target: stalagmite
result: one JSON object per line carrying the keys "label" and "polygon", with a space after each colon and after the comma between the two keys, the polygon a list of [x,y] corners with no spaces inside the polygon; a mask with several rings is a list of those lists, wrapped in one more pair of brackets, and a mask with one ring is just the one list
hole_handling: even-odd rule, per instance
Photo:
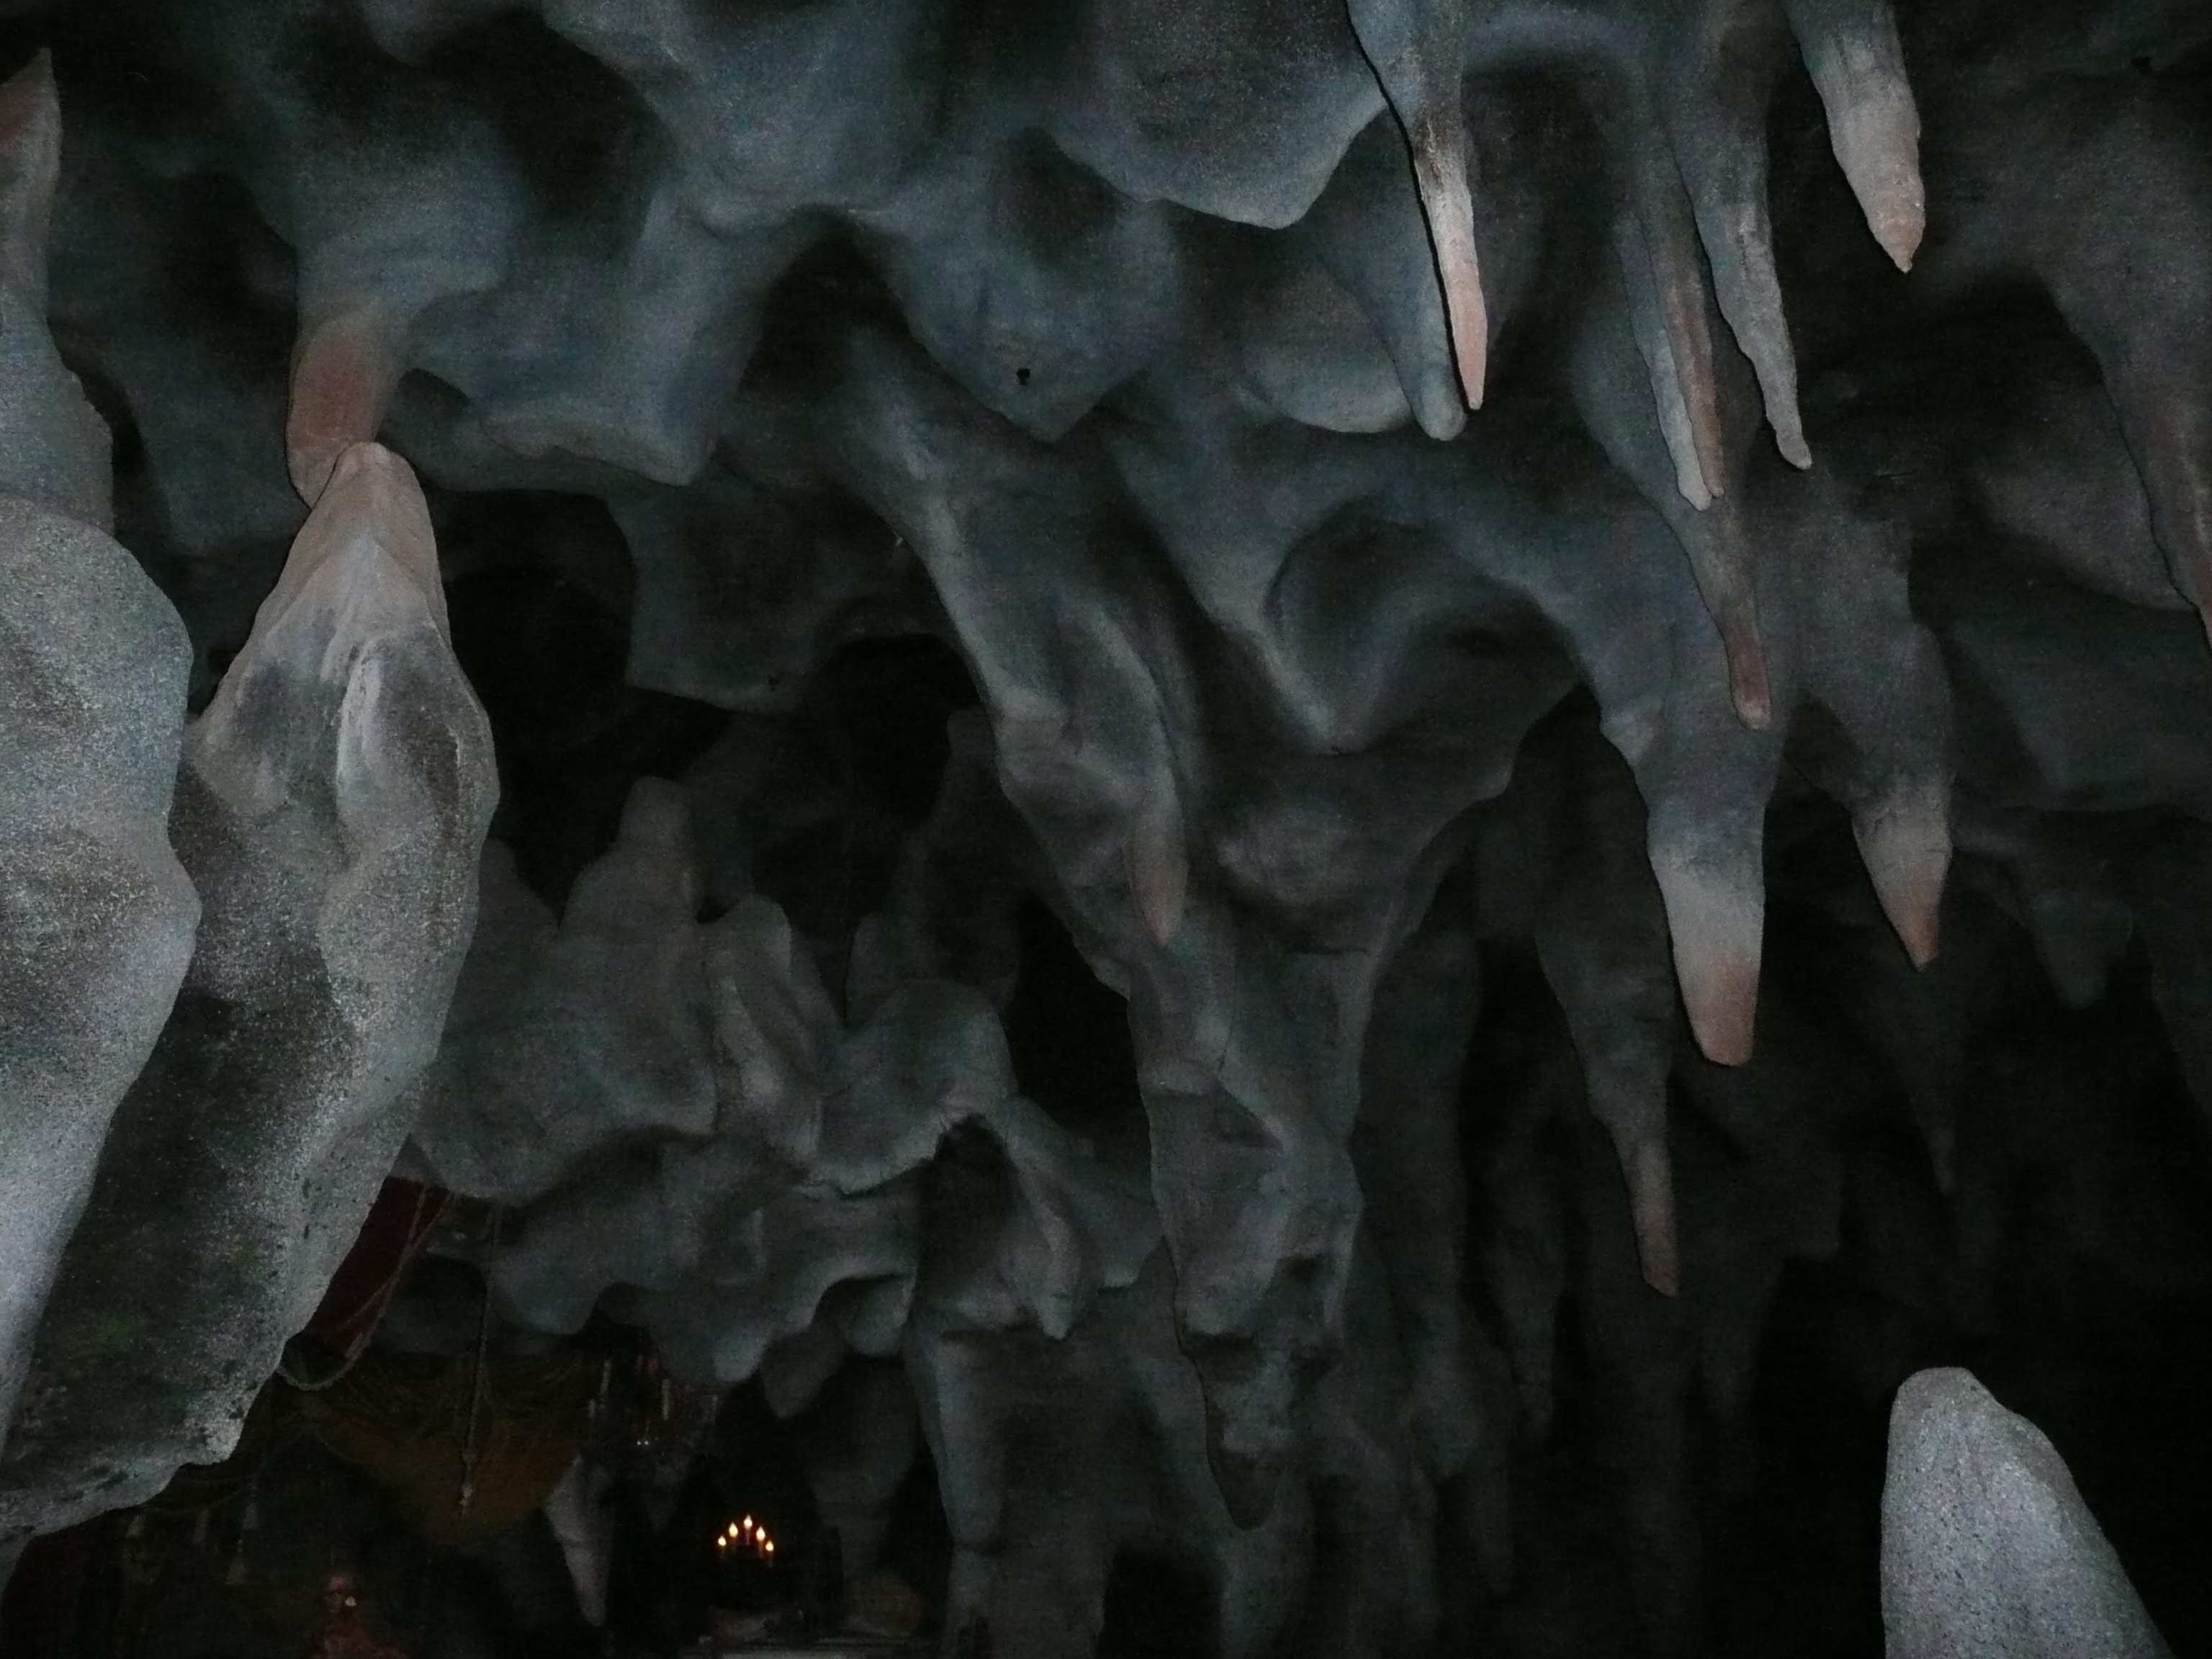
{"label": "stalagmite", "polygon": [[9,1017],[0,1049],[0,1100],[9,1150],[0,1170],[0,1243],[7,1290],[0,1303],[0,1412],[11,1410],[30,1359],[33,1332],[93,1184],[100,1149],[117,1108],[152,1051],[190,959],[199,904],[165,834],[183,720],[188,649],[175,615],[127,556],[95,529],[18,498],[0,498],[0,578],[9,595],[0,611],[0,766],[14,782],[0,817],[0,866],[7,924],[0,968]]}
{"label": "stalagmite", "polygon": [[94,522],[107,516],[106,433],[57,356],[46,323],[47,225],[58,161],[60,117],[49,60],[42,54],[0,88],[0,352],[15,372],[0,393],[0,775],[8,779],[0,823],[0,1423],[12,1413],[30,1360],[33,1338],[70,1237],[82,1212],[112,1115],[153,1048],[191,954],[199,900],[167,842],[170,796],[183,730],[190,648],[179,617],[138,566]]}
{"label": "stalagmite", "polygon": [[2032,1423],[2004,1409],[1968,1371],[1950,1369],[1917,1372],[1899,1389],[1891,1413],[1887,1468],[1882,1501],[1882,1604],[1887,1653],[1894,1659],[2030,1659],[2094,1654],[2117,1659],[2160,1659],[2168,1652],[2054,1447]]}
{"label": "stalagmite", "polygon": [[411,471],[376,445],[345,450],[213,702],[187,731],[173,832],[204,907],[192,963],[148,1066],[123,1103],[83,1220],[72,1240],[34,1352],[33,1376],[4,1467],[4,1526],[44,1531],[161,1486],[181,1462],[223,1455],[283,1341],[310,1315],[398,1150],[417,1103],[410,1085],[431,1060],[475,915],[475,870],[495,792],[483,714],[453,658],[428,516]]}

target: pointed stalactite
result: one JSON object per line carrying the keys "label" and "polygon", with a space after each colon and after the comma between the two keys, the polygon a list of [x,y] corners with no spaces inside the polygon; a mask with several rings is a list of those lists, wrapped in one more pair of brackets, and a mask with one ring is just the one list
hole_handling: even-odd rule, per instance
{"label": "pointed stalactite", "polygon": [[1937,641],[1912,615],[1908,540],[1904,527],[1855,506],[1832,477],[1787,478],[1765,497],[1778,555],[1770,592],[1792,642],[1791,682],[1802,719],[1794,732],[1797,775],[1849,809],[1860,857],[1884,914],[1915,966],[1925,967],[1938,951],[1944,889],[1952,856],[1953,720],[1950,689]]}
{"label": "pointed stalactite", "polygon": [[1813,465],[1798,402],[1797,371],[1772,246],[1763,107],[1738,111],[1729,106],[1719,118],[1704,116],[1692,131],[1678,134],[1674,148],[1710,266],[1717,302],[1759,383],[1765,412],[1779,453],[1801,471]]}
{"label": "pointed stalactite", "polygon": [[2021,890],[2023,919],[2033,936],[2037,955],[2054,992],[2063,1006],[2078,1012],[2094,1007],[2106,996],[2112,972],[2135,937],[2135,913],[2104,870],[2070,868],[2031,845],[2014,858],[2011,872]]}
{"label": "pointed stalactite", "polygon": [[1165,787],[1166,799],[1139,812],[1130,828],[1124,846],[1125,870],[1146,935],[1163,949],[1170,945],[1181,930],[1188,895],[1189,869],[1182,817],[1170,785]]}
{"label": "pointed stalactite", "polygon": [[1468,413],[1452,358],[1449,321],[1434,299],[1433,252],[1399,119],[1388,112],[1352,143],[1319,201],[1285,235],[1310,246],[1329,275],[1347,291],[1387,351],[1419,428],[1432,439],[1447,442],[1465,429]]}
{"label": "pointed stalactite", "polygon": [[[1601,283],[1579,319],[1570,371],[1573,395],[1586,429],[1664,520],[1692,572],[1700,600],[1723,644],[1728,674],[1723,685],[1742,726],[1757,732],[1771,723],[1775,695],[1759,625],[1757,571],[1742,503],[1730,497],[1717,501],[1704,492],[1668,339],[1648,290],[1631,282],[1627,256],[1601,273]],[[1615,221],[1620,243],[1641,241],[1632,219]]]}
{"label": "pointed stalactite", "polygon": [[[1608,1133],[1629,1200],[1640,1272],[1654,1291],[1668,1297],[1678,1295],[1680,1283],[1673,1175],[1668,1140],[1668,1063],[1674,1042],[1671,1009],[1663,1028],[1642,1030],[1640,1011],[1623,1006],[1595,1007],[1585,994],[1579,1007],[1568,1009],[1570,1026],[1583,1059],[1588,1109]],[[1636,1001],[1625,982],[1593,988],[1620,1000]],[[1552,951],[1546,950],[1547,971],[1563,999],[1574,994],[1551,966]]]}
{"label": "pointed stalactite", "polygon": [[[1705,265],[1697,237],[1697,222],[1681,185],[1681,172],[1656,127],[1637,131],[1631,166],[1631,205],[1644,243],[1641,280],[1648,283],[1648,298],[1665,333],[1699,471],[1714,499],[1728,492],[1729,465],[1721,422],[1721,381],[1712,357],[1712,296],[1705,287]],[[1631,271],[1631,286],[1640,276]]]}
{"label": "pointed stalactite", "polygon": [[[1689,481],[1694,478],[1709,501],[1727,492],[1729,469],[1719,409],[1720,394],[1709,319],[1712,304],[1705,284],[1697,228],[1674,158],[1660,131],[1639,123],[1625,135],[1631,153],[1626,179],[1629,215],[1616,223],[1615,243],[1628,284],[1639,343],[1653,378],[1655,396],[1678,403],[1680,428],[1668,430],[1685,498],[1703,507]],[[1667,377],[1674,382],[1671,394],[1661,384]]]}
{"label": "pointed stalactite", "polygon": [[[2118,77],[2051,76],[2036,84],[1985,93],[1950,122],[1966,141],[1946,145],[1940,186],[1946,212],[1942,278],[1948,287],[2027,271],[2043,283],[2072,333],[2093,352],[2137,477],[2167,583],[2203,615],[2212,605],[2212,166],[2207,163],[2200,95],[2148,73]],[[2154,606],[2166,598],[2115,537],[2072,538],[2088,547],[2094,585]]]}
{"label": "pointed stalactite", "polygon": [[1481,1441],[1480,1382],[1472,1367],[1473,1322],[1465,1317],[1459,1288],[1466,1275],[1468,1202],[1459,1117],[1460,1090],[1481,1004],[1480,962],[1456,885],[1447,887],[1379,980],[1363,1054],[1360,1111],[1349,1142],[1363,1197],[1363,1223],[1396,1302],[1410,1312],[1406,1326],[1413,1437],[1428,1468],[1446,1479],[1466,1468]]}
{"label": "pointed stalactite", "polygon": [[1484,400],[1489,327],[1474,228],[1464,124],[1455,118],[1445,120],[1425,118],[1418,127],[1409,127],[1418,189],[1432,238],[1460,386],[1469,410],[1480,410]]}
{"label": "pointed stalactite", "polygon": [[1421,209],[1428,227],[1460,389],[1469,409],[1480,409],[1485,397],[1489,323],[1480,267],[1469,176],[1470,146],[1459,99],[1465,66],[1460,50],[1456,9],[1438,0],[1354,0],[1350,9],[1355,33],[1407,137]]}
{"label": "pointed stalactite", "polygon": [[[1535,939],[1539,962],[1565,1018],[1581,1069],[1587,1110],[1607,1132],[1628,1196],[1640,1269],[1650,1288],[1668,1297],[1678,1293],[1680,1280],[1672,1174],[1668,1146],[1668,1080],[1676,1043],[1675,999],[1668,966],[1668,929],[1663,903],[1645,859],[1646,811],[1632,774],[1595,724],[1569,732],[1550,821],[1530,826],[1553,851],[1553,874],[1538,913]],[[1523,755],[1515,784],[1532,808],[1548,793],[1549,757],[1538,750]]]}
{"label": "pointed stalactite", "polygon": [[[1615,222],[1615,235],[1632,328],[1682,500],[1697,511],[1694,519],[1674,511],[1667,514],[1690,562],[1705,605],[1719,632],[1729,662],[1730,698],[1741,721],[1753,730],[1764,730],[1773,719],[1771,679],[1759,624],[1754,550],[1741,507],[1723,496],[1717,401],[1702,286],[1692,275],[1676,283],[1677,297],[1700,320],[1692,339],[1672,320],[1668,297],[1650,258],[1650,245],[1637,217],[1625,214]],[[1702,351],[1703,372],[1684,370],[1685,362],[1696,364]],[[1676,250],[1694,264],[1695,249]]]}
{"label": "pointed stalactite", "polygon": [[[1555,939],[1539,945],[1547,974],[1562,1000],[1583,1067],[1587,1108],[1606,1129],[1615,1154],[1629,1201],[1640,1272],[1653,1290],[1669,1297],[1680,1293],[1680,1269],[1673,1176],[1668,1139],[1668,1078],[1674,1031],[1671,1006],[1660,1010],[1645,995],[1648,980],[1640,963],[1632,967],[1605,942],[1585,939],[1577,945]],[[1560,961],[1564,948],[1583,954],[1583,968],[1609,966],[1613,972],[1580,973]]]}
{"label": "pointed stalactite", "polygon": [[1614,1146],[1628,1189],[1640,1268],[1646,1282],[1656,1292],[1671,1297],[1679,1294],[1680,1283],[1672,1165],[1663,1132],[1635,1139],[1615,1135]]}
{"label": "pointed stalactite", "polygon": [[1280,1345],[1246,1340],[1187,1341],[1187,1348],[1204,1389],[1206,1458],[1225,1509],[1238,1527],[1248,1529],[1260,1527],[1275,1506],[1295,1445],[1294,1421],[1300,1392],[1299,1366],[1294,1356]]}
{"label": "pointed stalactite", "polygon": [[1915,967],[1926,967],[1938,955],[1942,899],[1953,849],[1947,799],[1940,789],[1912,789],[1854,813],[1854,836],[1881,908]]}
{"label": "pointed stalactite", "polygon": [[1719,632],[1729,667],[1730,700],[1740,720],[1749,730],[1765,731],[1771,726],[1774,714],[1772,684],[1760,630],[1757,594],[1756,555],[1749,524],[1739,502],[1733,498],[1717,501],[1702,513],[1682,537],[1703,600]]}
{"label": "pointed stalactite", "polygon": [[1746,857],[1692,857],[1655,842],[1651,861],[1666,908],[1674,960],[1687,1018],[1701,1052],[1717,1065],[1744,1065],[1752,1056],[1762,951],[1764,896],[1760,860],[1755,844]]}
{"label": "pointed stalactite", "polygon": [[352,446],[375,439],[401,374],[399,330],[375,302],[365,300],[311,322],[302,329],[293,362],[286,431],[288,472],[297,492],[311,507],[319,497],[340,455]]}
{"label": "pointed stalactite", "polygon": [[1900,270],[1911,270],[1926,228],[1925,193],[1919,165],[1920,121],[1888,0],[1784,0],[1784,7],[1811,77],[1826,108],[1832,149],[1864,213],[1870,231]]}
{"label": "pointed stalactite", "polygon": [[1698,459],[1692,418],[1672,345],[1644,276],[1641,234],[1632,218],[1616,223],[1616,244],[1628,289],[1636,341],[1645,367],[1660,430],[1674,471],[1677,494],[1701,513],[1711,506],[1713,497]]}
{"label": "pointed stalactite", "polygon": [[1567,1202],[1557,1188],[1554,1171],[1533,1146],[1523,1146],[1513,1164],[1501,1165],[1489,1195],[1497,1214],[1500,1241],[1482,1265],[1486,1288],[1500,1312],[1523,1437],[1538,1443],[1549,1437],[1555,1419],[1557,1398],[1555,1382],[1559,1313],[1569,1277]]}

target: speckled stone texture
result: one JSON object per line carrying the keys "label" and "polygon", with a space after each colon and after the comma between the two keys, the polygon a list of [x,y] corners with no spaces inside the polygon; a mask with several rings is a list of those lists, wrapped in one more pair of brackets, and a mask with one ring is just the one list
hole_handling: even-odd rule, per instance
{"label": "speckled stone texture", "polygon": [[306,1323],[398,1151],[418,1104],[413,1084],[433,1057],[474,921],[477,867],[495,792],[484,716],[452,654],[429,521],[411,470],[378,445],[345,450],[217,696],[186,732],[173,835],[204,908],[190,969],[152,1055],[122,1103],[34,1349],[33,1370],[0,1466],[0,1531],[45,1530],[157,1492],[179,1465],[223,1456],[287,1338]]}
{"label": "speckled stone texture", "polygon": [[2050,1440],[2033,1424],[2002,1407],[1969,1371],[1951,1368],[1917,1372],[1901,1387],[1893,1410],[1882,1512],[1882,1602],[1889,1659],[2162,1659],[2169,1653]]}

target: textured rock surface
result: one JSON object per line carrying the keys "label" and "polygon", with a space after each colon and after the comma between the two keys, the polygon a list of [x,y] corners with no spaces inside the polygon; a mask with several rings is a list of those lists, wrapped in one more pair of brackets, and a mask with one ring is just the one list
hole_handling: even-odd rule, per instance
{"label": "textured rock surface", "polygon": [[0,1420],[12,1412],[63,1249],[82,1211],[111,1119],[167,1018],[191,951],[198,902],[167,841],[169,801],[183,726],[189,646],[180,621],[154,585],[106,533],[107,435],[58,356],[44,321],[47,229],[61,135],[51,66],[43,56],[0,88],[0,349],[9,362],[0,408],[0,776],[8,779],[0,819],[0,1105],[6,1151],[0,1171]]}
{"label": "textured rock surface", "polygon": [[204,907],[191,966],[150,1059],[120,1106],[84,1216],[64,1257],[5,1455],[9,1529],[47,1528],[156,1492],[179,1464],[222,1455],[285,1340],[310,1316],[404,1138],[416,1103],[411,1085],[433,1056],[474,919],[476,864],[493,800],[489,732],[449,647],[429,523],[411,471],[387,450],[365,444],[345,450],[214,701],[185,733],[173,835]]}
{"label": "textured rock surface", "polygon": [[945,1641],[1039,1656],[1113,1644],[1123,1564],[1149,1552],[1208,1587],[1192,1618],[1228,1654],[1813,1650],[1809,1561],[1854,1561],[1870,1529],[1744,1547],[1796,1489],[1759,1457],[1800,1379],[1862,1428],[1911,1369],[2072,1320],[2078,1368],[2123,1324],[2186,1329],[2212,1280],[2199,1137],[2212,1106],[2212,28],[2189,0],[9,0],[0,106],[0,1403],[33,1364],[0,1461],[0,1540],[144,1496],[183,1460],[218,1455],[394,1163],[501,1212],[469,1249],[503,1337],[563,1347],[638,1326],[687,1383],[759,1388],[796,1438],[854,1579],[880,1566],[896,1492],[927,1448],[950,1541]]}
{"label": "textured rock surface", "polygon": [[1968,1372],[1954,1369],[1919,1372],[1905,1382],[1893,1408],[1883,1506],[1883,1603],[1888,1654],[1900,1659],[1936,1655],[2031,1659],[2033,1656],[2103,1655],[2117,1659],[2160,1659],[2168,1652],[2051,1443],[2032,1424],[2003,1408]]}

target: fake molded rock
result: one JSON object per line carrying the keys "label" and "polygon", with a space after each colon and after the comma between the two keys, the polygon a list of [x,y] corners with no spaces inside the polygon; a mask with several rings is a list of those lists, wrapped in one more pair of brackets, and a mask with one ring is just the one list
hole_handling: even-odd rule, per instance
{"label": "fake molded rock", "polygon": [[0,88],[0,1425],[12,1414],[37,1326],[66,1244],[82,1212],[112,1117],[167,1017],[191,948],[199,902],[167,840],[170,799],[183,730],[191,649],[179,618],[140,568],[108,535],[108,434],[58,356],[46,322],[47,228],[58,161],[60,118],[50,62],[43,54]]}
{"label": "fake molded rock", "polygon": [[1882,1513],[1882,1602],[1889,1659],[2161,1659],[2168,1652],[2056,1449],[2033,1425],[2005,1409],[1966,1370],[1945,1369],[1918,1372],[1904,1383],[1893,1408]]}
{"label": "fake molded rock", "polygon": [[495,792],[484,717],[452,655],[430,526],[420,490],[405,463],[374,444],[343,451],[246,643],[186,738],[173,834],[204,905],[197,945],[173,1012],[120,1110],[37,1342],[33,1375],[0,1470],[0,1528],[45,1530],[159,1490],[180,1463],[223,1455],[286,1339],[305,1323],[391,1167],[419,1102],[413,1085],[433,1057],[475,917],[477,865]]}

